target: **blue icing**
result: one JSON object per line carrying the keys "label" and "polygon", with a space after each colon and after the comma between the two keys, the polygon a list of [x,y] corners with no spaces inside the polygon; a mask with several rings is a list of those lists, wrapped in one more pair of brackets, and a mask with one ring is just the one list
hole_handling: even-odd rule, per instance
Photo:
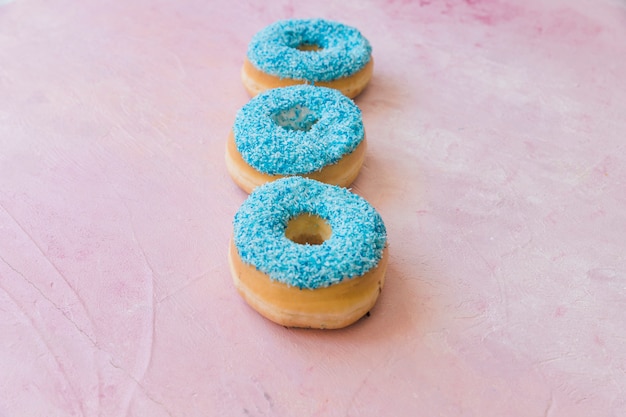
{"label": "blue icing", "polygon": [[294,86],[269,90],[263,92],[252,99],[238,111],[233,127],[235,142],[237,149],[247,163],[258,171],[272,175],[301,175],[321,170],[324,166],[336,163],[344,156],[350,153],[360,144],[364,137],[364,129],[360,110],[353,101],[334,89],[304,85]]}
{"label": "blue icing", "polygon": [[[262,185],[253,191],[239,209],[234,218],[234,242],[242,262],[253,266],[273,279],[291,286],[310,289],[325,287],[364,274],[376,266],[381,259],[386,242],[386,230],[382,218],[365,199],[343,188],[300,177],[289,177]],[[327,221],[332,229],[331,237],[319,245],[304,245],[293,242],[284,235],[289,219],[304,213],[314,214]]]}
{"label": "blue icing", "polygon": [[[278,21],[266,27],[255,35],[248,46],[247,58],[252,64],[263,72],[283,78],[297,79],[312,82],[329,81],[354,74],[363,68],[369,61],[371,57],[371,46],[367,39],[355,28],[336,22],[320,19],[295,19]],[[315,45],[322,49],[316,51],[304,51],[296,48],[302,45]]]}

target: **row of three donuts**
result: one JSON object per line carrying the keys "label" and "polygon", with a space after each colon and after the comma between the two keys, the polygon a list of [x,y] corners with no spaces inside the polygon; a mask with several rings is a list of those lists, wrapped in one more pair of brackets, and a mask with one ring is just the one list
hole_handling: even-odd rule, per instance
{"label": "row of three donuts", "polygon": [[[360,110],[352,101],[337,90],[325,87],[272,85],[273,89],[257,92],[260,82],[270,78],[250,77],[259,38],[264,46],[271,44],[266,30],[252,40],[242,74],[244,84],[254,98],[238,112],[228,143],[226,160],[229,172],[237,184],[247,192],[254,191],[237,212],[234,222],[234,233],[228,254],[235,285],[248,304],[270,320],[287,326],[329,328],[343,327],[359,319],[373,306],[383,285],[386,262],[386,230],[378,213],[363,199],[345,189],[357,176],[365,155],[365,136]],[[287,57],[287,67],[302,68],[293,62],[324,60],[324,54],[312,51],[311,45],[320,46],[325,53],[339,42],[329,40],[328,36],[345,35],[345,31],[327,31],[328,27],[347,29],[341,24],[317,20],[285,21],[269,27],[270,33],[290,27],[291,40],[286,42],[296,57]],[[328,87],[349,86],[355,91],[354,82],[340,76],[337,84]],[[370,71],[365,84],[371,74],[372,58],[361,63]],[[355,74],[364,74],[364,68],[357,69]],[[354,38],[355,29],[348,28]],[[360,92],[365,85],[355,87]],[[302,175],[316,180],[302,179]]]}

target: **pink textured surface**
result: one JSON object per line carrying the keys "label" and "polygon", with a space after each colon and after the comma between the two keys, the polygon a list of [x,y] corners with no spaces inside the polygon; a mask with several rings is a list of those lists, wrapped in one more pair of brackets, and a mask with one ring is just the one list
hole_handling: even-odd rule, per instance
{"label": "pink textured surface", "polygon": [[[134,1],[102,2],[3,0],[0,11],[0,416],[415,416],[626,416],[626,167],[626,2],[617,0],[342,1],[338,2]],[[370,142],[366,163],[353,189],[377,207],[387,223],[391,247],[387,286],[370,317],[343,331],[287,330],[264,320],[245,305],[231,285],[226,256],[232,216],[245,197],[228,178],[222,153],[236,111],[248,100],[238,76],[248,40],[260,28],[282,17],[328,17],[358,27],[374,45],[375,75],[367,91],[358,98]]]}

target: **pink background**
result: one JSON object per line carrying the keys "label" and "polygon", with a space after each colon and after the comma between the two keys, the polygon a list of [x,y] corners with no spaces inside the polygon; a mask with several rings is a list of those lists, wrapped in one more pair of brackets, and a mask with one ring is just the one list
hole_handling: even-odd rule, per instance
{"label": "pink background", "polygon": [[[626,416],[626,5],[623,0],[307,1],[133,1],[0,0],[0,416],[466,416]],[[386,287],[370,317],[342,331],[292,330],[269,323],[247,307],[232,286],[226,256],[232,217],[246,196],[227,177],[223,154],[235,113],[248,99],[238,75],[250,36],[279,18],[319,16],[357,26],[374,46],[375,70],[369,88],[355,101],[361,107],[370,145],[363,170],[352,188],[378,208],[388,226],[391,255]]]}

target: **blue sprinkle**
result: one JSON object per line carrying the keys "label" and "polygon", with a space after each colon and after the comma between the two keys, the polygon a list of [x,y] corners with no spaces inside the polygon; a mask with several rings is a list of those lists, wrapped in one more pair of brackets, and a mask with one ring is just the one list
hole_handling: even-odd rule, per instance
{"label": "blue sprinkle", "polygon": [[248,165],[260,172],[272,175],[301,175],[321,170],[325,166],[336,163],[344,156],[350,153],[360,144],[364,137],[364,129],[361,112],[353,101],[334,89],[304,85],[267,90],[252,99],[237,112],[233,128],[236,147]]}
{"label": "blue sprinkle", "polygon": [[[355,28],[336,22],[320,19],[295,19],[278,21],[266,27],[253,37],[248,47],[247,57],[252,64],[263,72],[283,78],[303,80],[311,82],[330,81],[340,78],[349,76],[361,70],[370,60],[372,48],[367,39]],[[317,51],[303,51],[296,48],[302,45],[315,45],[321,49]]]}
{"label": "blue sprinkle", "polygon": [[[344,188],[321,183],[317,181],[300,177],[288,177],[264,184],[253,191],[239,209],[234,218],[234,243],[243,262],[253,266],[273,279],[291,286],[310,289],[326,287],[364,274],[376,266],[380,260],[386,244],[386,230],[382,218],[366,200]],[[326,221],[332,229],[331,237],[319,245],[306,245],[295,243],[284,236],[288,220],[305,213],[317,215]]]}

